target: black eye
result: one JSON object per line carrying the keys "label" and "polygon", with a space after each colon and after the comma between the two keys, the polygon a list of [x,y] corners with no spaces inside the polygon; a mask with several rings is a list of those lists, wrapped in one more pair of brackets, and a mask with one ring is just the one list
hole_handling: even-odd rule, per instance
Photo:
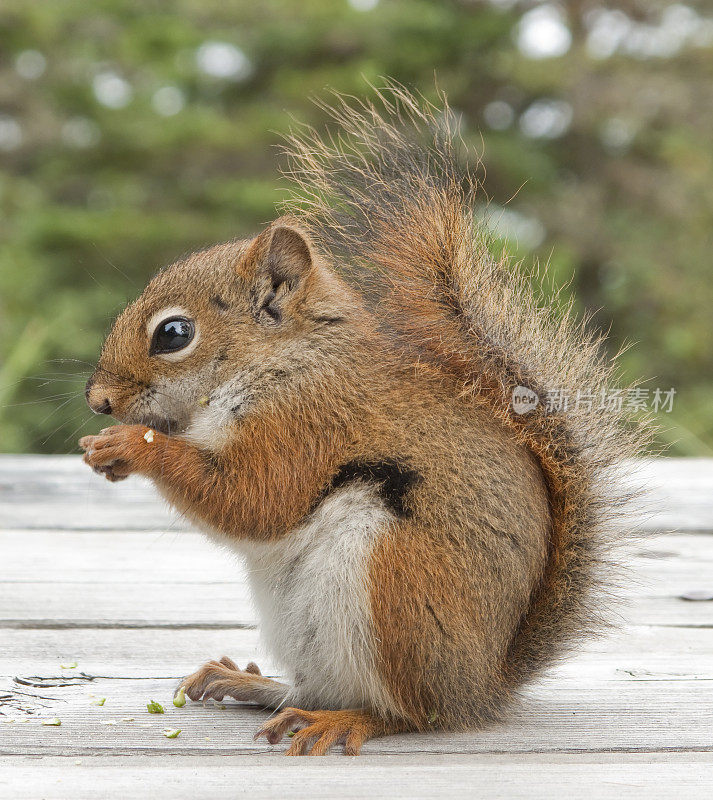
{"label": "black eye", "polygon": [[195,332],[194,322],[184,317],[176,317],[164,321],[159,324],[154,332],[150,349],[150,355],[173,352],[180,350],[185,347],[193,340]]}

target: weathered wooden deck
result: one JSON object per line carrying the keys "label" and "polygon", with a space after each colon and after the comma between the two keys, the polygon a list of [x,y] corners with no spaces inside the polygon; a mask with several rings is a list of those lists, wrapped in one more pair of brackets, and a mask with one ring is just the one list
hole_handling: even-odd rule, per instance
{"label": "weathered wooden deck", "polygon": [[[713,797],[713,460],[665,460],[641,465],[641,473],[652,489],[646,510],[645,537],[625,551],[631,570],[619,629],[589,645],[527,692],[527,700],[506,725],[470,734],[405,735],[368,742],[360,758],[283,759],[284,747],[252,742],[252,734],[268,713],[226,701],[225,708],[197,703],[176,709],[170,701],[176,681],[207,659],[225,654],[242,663],[260,654],[256,628],[240,565],[168,513],[147,484],[135,479],[114,486],[92,474],[76,457],[0,457],[0,798],[195,798],[224,796],[277,797],[571,797]],[[164,704],[165,715],[148,715],[145,703],[152,698]],[[182,729],[176,740],[161,735],[166,727]],[[41,726],[40,720],[57,716],[60,727]],[[269,672],[269,660],[257,660]]]}

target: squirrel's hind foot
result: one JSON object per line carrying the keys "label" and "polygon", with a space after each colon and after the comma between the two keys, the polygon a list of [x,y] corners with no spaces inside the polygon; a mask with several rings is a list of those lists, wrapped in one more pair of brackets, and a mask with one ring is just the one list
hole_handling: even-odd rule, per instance
{"label": "squirrel's hind foot", "polygon": [[316,756],[326,755],[332,746],[342,743],[344,747],[343,751],[345,755],[358,755],[363,743],[371,738],[399,732],[404,729],[397,723],[390,723],[365,710],[358,709],[310,711],[294,708],[286,708],[265,723],[255,734],[255,740],[264,735],[270,744],[277,744],[288,731],[295,731],[291,744],[285,755],[291,756],[308,755]]}
{"label": "squirrel's hind foot", "polygon": [[184,679],[177,689],[184,689],[186,695],[193,701],[212,699],[220,701],[227,696],[239,701],[253,703],[268,707],[276,707],[283,701],[288,691],[289,687],[273,679],[263,676],[255,662],[250,662],[243,671],[228,656],[224,656],[218,661],[212,660]]}

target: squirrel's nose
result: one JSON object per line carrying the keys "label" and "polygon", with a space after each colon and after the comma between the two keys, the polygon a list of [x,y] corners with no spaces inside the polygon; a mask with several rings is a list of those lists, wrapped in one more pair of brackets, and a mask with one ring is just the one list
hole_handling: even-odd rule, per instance
{"label": "squirrel's nose", "polygon": [[104,414],[109,415],[112,413],[112,409],[109,399],[104,398],[100,404],[95,405],[90,402],[90,408],[97,414]]}
{"label": "squirrel's nose", "polygon": [[103,414],[110,415],[112,412],[112,407],[109,399],[101,396],[101,392],[92,392],[95,383],[91,377],[87,383],[85,389],[85,394],[86,400],[91,410],[96,414]]}

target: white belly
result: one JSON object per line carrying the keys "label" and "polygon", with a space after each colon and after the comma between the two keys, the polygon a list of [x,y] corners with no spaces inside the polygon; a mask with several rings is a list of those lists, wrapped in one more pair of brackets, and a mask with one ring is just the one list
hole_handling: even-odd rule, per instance
{"label": "white belly", "polygon": [[255,602],[261,621],[261,633],[267,647],[289,677],[293,688],[285,704],[311,708],[349,708],[370,707],[383,712],[395,707],[377,673],[375,665],[375,634],[371,617],[367,572],[372,547],[388,530],[392,518],[371,487],[355,483],[338,490],[324,500],[304,524],[292,531],[282,540],[272,543],[239,542],[237,549],[245,558]]}

